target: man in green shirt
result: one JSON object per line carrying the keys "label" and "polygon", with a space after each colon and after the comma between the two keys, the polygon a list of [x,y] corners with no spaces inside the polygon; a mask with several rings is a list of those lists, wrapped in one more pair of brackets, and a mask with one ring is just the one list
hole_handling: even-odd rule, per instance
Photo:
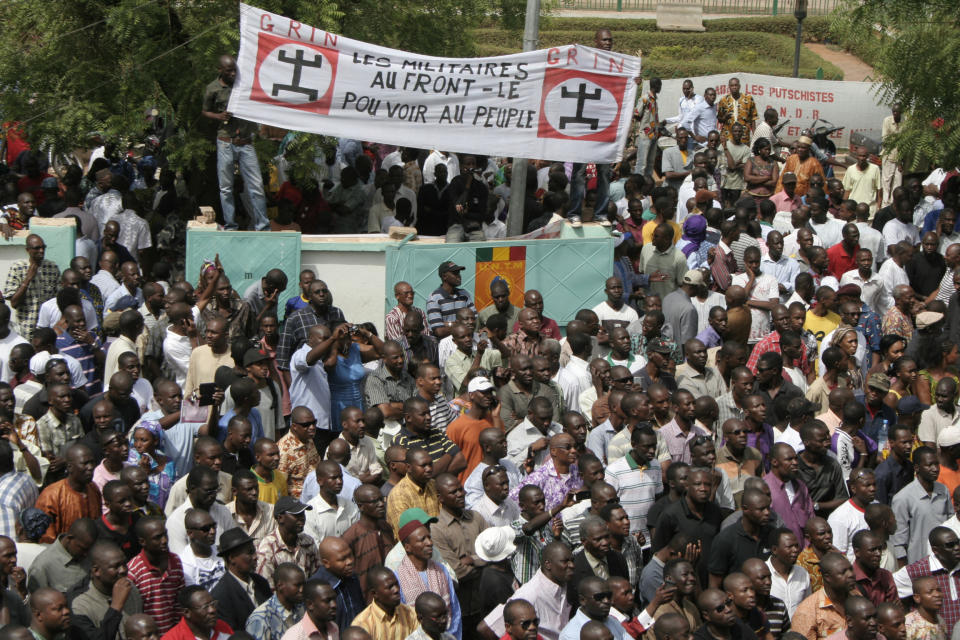
{"label": "man in green shirt", "polygon": [[219,58],[218,77],[206,86],[203,99],[202,115],[217,122],[217,169],[224,225],[227,230],[237,230],[234,199],[234,164],[238,165],[252,209],[253,220],[252,225],[255,230],[265,230],[269,228],[269,221],[266,214],[266,202],[261,172],[253,144],[257,124],[234,117],[227,109],[230,95],[237,73],[236,61],[232,56],[224,55]]}

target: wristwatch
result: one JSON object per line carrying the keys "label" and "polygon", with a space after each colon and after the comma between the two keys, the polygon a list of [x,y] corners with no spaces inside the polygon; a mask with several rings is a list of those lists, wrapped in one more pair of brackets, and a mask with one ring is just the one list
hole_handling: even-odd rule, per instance
{"label": "wristwatch", "polygon": [[814,511],[817,512],[820,510],[820,506],[819,502],[814,502],[813,507]]}

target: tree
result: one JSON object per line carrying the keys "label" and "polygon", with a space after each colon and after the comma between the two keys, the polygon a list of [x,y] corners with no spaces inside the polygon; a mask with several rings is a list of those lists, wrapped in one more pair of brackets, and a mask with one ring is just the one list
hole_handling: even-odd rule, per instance
{"label": "tree", "polygon": [[890,104],[899,103],[905,113],[900,132],[891,142],[897,148],[905,170],[927,170],[931,165],[949,168],[960,166],[960,84],[956,79],[956,62],[960,57],[960,15],[955,0],[861,0],[838,11],[835,27],[852,48],[874,66],[880,77],[879,98]]}
{"label": "tree", "polygon": [[[87,132],[102,131],[105,139],[136,143],[142,141],[150,127],[145,114],[154,109],[171,125],[165,149],[172,166],[179,168],[198,167],[212,154],[214,125],[199,115],[204,88],[215,76],[216,61],[221,54],[237,51],[239,14],[236,0],[44,0],[40,2],[12,0],[0,3],[0,79],[0,111],[5,122],[22,122],[31,145],[65,155],[84,143]],[[439,55],[467,55],[474,49],[470,29],[484,12],[485,3],[470,0],[254,0],[259,7],[322,29],[386,46]],[[310,137],[311,144],[319,144],[319,137]],[[313,157],[301,149],[300,157]]]}

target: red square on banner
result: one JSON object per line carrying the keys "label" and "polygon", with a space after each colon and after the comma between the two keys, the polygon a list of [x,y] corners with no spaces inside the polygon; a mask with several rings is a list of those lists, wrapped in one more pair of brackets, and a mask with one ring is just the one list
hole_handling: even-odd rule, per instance
{"label": "red square on banner", "polygon": [[339,51],[290,39],[259,31],[257,53],[250,99],[262,102],[326,115],[329,111],[335,85]]}
{"label": "red square on banner", "polygon": [[628,78],[594,73],[576,69],[552,67],[546,69],[543,83],[538,131],[538,137],[573,140],[612,142],[616,140],[622,107],[623,96]]}

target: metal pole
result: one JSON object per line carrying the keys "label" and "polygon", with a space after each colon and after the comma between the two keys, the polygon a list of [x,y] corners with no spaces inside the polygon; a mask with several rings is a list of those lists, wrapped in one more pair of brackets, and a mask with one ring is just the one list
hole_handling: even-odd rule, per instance
{"label": "metal pole", "polygon": [[797,24],[794,61],[793,73],[793,77],[798,78],[799,76],[799,67],[800,53],[802,42],[802,19],[798,19]]}
{"label": "metal pole", "polygon": [[[523,233],[523,222],[528,163],[526,159],[514,157],[512,165],[510,199],[507,223],[507,236],[515,236]],[[536,49],[538,41],[539,27],[540,0],[527,0],[523,44],[523,51],[532,51]]]}

